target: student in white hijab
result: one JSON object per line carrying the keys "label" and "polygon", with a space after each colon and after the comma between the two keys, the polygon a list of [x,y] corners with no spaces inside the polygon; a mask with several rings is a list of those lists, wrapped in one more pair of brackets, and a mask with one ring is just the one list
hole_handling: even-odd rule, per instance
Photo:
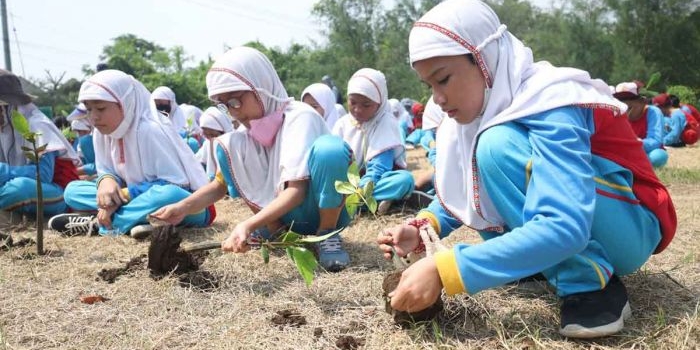
{"label": "student in white hijab", "polygon": [[[196,153],[200,147],[198,140],[192,135],[196,134],[196,126],[193,118],[188,124],[188,117],[177,103],[175,93],[168,86],[160,86],[155,89],[151,95],[156,108],[160,112],[168,116],[170,123],[177,133],[182,137],[193,152]],[[193,113],[191,117],[196,117]]]}
{"label": "student in white hijab", "polygon": [[[269,239],[280,227],[293,225],[290,230],[303,234],[325,234],[348,225],[349,218],[343,204],[343,197],[335,189],[335,181],[346,181],[351,149],[340,139],[331,135],[324,121],[310,106],[290,99],[273,66],[264,54],[250,47],[238,47],[228,51],[217,60],[207,74],[206,82],[210,99],[239,121],[245,128],[222,135],[216,139],[215,146],[218,170],[215,180],[182,202],[160,209],[154,216],[173,223],[178,222],[183,215],[199,210],[221,198],[228,192],[232,197],[241,197],[255,214],[237,225],[222,245],[223,251],[246,252],[249,240]],[[349,256],[343,247],[341,236],[337,234],[317,244],[320,265],[328,271],[340,271],[349,265]]]}
{"label": "student in white hijab", "polygon": [[403,199],[413,191],[414,181],[410,172],[406,171],[405,150],[399,132],[399,128],[388,101],[386,80],[384,74],[376,69],[364,68],[355,72],[348,82],[348,98],[349,114],[341,118],[336,124],[333,130],[333,134],[340,136],[349,144],[353,151],[354,156],[362,175],[360,185],[364,187],[371,180],[374,184],[374,197],[379,203],[378,214],[385,214],[393,200]]}
{"label": "student in white hijab", "polygon": [[[150,99],[150,94],[142,84],[131,76],[117,70],[104,70],[89,78],[82,84],[78,99],[86,105],[90,120],[95,128],[93,138],[95,149],[98,178],[96,182],[74,181],[66,189],[66,203],[76,212],[95,213],[100,234],[122,234],[143,235],[153,229],[147,223],[147,215],[164,205],[177,202],[207,183],[207,178],[202,168],[198,166],[193,154],[174,130],[162,122],[165,117],[156,110]],[[65,234],[93,233],[95,229],[93,215],[63,214],[49,220],[50,228]],[[200,210],[185,218],[182,224],[188,226],[203,227],[209,225],[214,218],[213,207]]]}
{"label": "student in white hijab", "polygon": [[200,121],[202,130],[205,140],[200,149],[196,155],[198,161],[205,166],[205,170],[210,180],[214,178],[218,170],[216,163],[214,145],[214,140],[218,137],[226,133],[234,131],[234,127],[229,117],[216,107],[209,107],[201,116]]}
{"label": "student in white hijab", "polygon": [[472,294],[541,272],[562,297],[560,333],[565,336],[586,338],[610,335],[621,330],[630,313],[626,290],[618,276],[632,273],[645,263],[651,254],[663,250],[676,230],[676,215],[669,194],[655,175],[641,145],[623,115],[627,107],[612,97],[606,84],[577,69],[552,67],[548,62],[533,62],[532,52],[510,33],[487,4],[474,0],[448,0],[436,6],[414,24],[409,40],[410,62],[420,78],[431,87],[434,101],[448,114],[437,131],[436,199],[414,219],[379,234],[378,241],[387,258],[393,249],[402,256],[416,248],[420,240],[418,232],[431,227],[443,238],[462,224],[479,231],[487,240],[480,244],[457,244],[454,248],[417,261],[403,273],[398,288],[390,295],[392,307],[401,310],[418,311],[435,302],[443,288],[448,295],[465,292]]}
{"label": "student in white hijab", "polygon": [[402,112],[406,113],[399,100],[393,98],[388,100],[392,114],[396,119],[399,126],[399,130],[401,138],[402,144],[405,145],[408,128],[406,124],[402,122],[401,117],[402,119]]}
{"label": "student in white hijab", "polygon": [[[342,104],[338,103],[336,103],[334,107],[335,107],[338,117],[339,118],[347,114],[347,112]],[[331,130],[333,129],[331,128],[330,128]]]}
{"label": "student in white hijab", "polygon": [[[78,178],[76,168],[80,163],[76,152],[55,125],[32,103],[33,97],[23,91],[19,78],[9,71],[0,70],[0,211],[4,214],[11,212],[19,214],[36,215],[37,192],[36,173],[38,165],[41,178],[43,197],[43,215],[48,216],[64,212],[67,208],[63,198],[64,188],[69,182]],[[39,164],[29,161],[24,154],[23,147],[33,148],[31,144],[20,135],[12,121],[12,113],[20,113],[28,122],[30,130],[39,134],[36,143],[38,147],[45,145],[45,149],[41,154]]]}
{"label": "student in white hijab", "polygon": [[77,136],[74,142],[74,147],[82,162],[82,166],[78,167],[78,175],[82,178],[88,178],[96,174],[94,148],[92,138],[92,126],[87,119],[87,110],[85,114],[71,121],[71,129]]}
{"label": "student in white hijab", "polygon": [[301,95],[301,101],[309,105],[323,117],[329,129],[332,130],[339,117],[336,107],[336,95],[332,89],[323,83],[315,83],[305,88]]}

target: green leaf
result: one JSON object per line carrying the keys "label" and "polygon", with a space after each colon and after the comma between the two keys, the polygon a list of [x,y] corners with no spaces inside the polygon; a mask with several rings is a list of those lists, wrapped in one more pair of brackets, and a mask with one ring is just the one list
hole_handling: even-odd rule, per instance
{"label": "green leaf", "polygon": [[25,155],[31,162],[36,163],[37,163],[37,159],[34,153],[26,152],[25,151]]}
{"label": "green leaf", "polygon": [[32,152],[32,154],[34,150],[32,148],[24,146],[21,146],[21,149],[26,152]]}
{"label": "green leaf", "polygon": [[20,113],[18,111],[14,110],[11,114],[12,123],[16,131],[24,136],[26,134],[31,132],[29,124],[25,117]]}
{"label": "green leaf", "polygon": [[646,88],[650,88],[656,84],[660,79],[661,77],[661,73],[659,72],[654,72],[649,78],[646,84],[645,85]]}
{"label": "green leaf", "polygon": [[349,182],[355,187],[359,187],[360,178],[359,173],[359,168],[356,162],[354,162],[349,166],[347,174]]}
{"label": "green leaf", "polygon": [[366,198],[367,202],[367,204],[366,202],[369,211],[374,214],[377,210],[378,204],[375,198],[370,196],[371,197]]}
{"label": "green leaf", "polygon": [[61,130],[64,137],[69,140],[77,138],[77,133],[73,131],[68,127],[66,127]]}
{"label": "green leaf", "polygon": [[44,152],[46,149],[48,144],[43,144],[45,145],[39,146],[36,150],[36,152],[39,153]]}
{"label": "green leaf", "polygon": [[267,264],[269,263],[270,258],[270,254],[269,250],[266,246],[262,245],[261,248],[261,254],[263,258],[264,263]]}
{"label": "green leaf", "polygon": [[344,182],[337,180],[335,182],[335,188],[338,193],[343,194],[349,195],[355,193],[355,186],[348,182]]}
{"label": "green leaf", "polygon": [[345,201],[346,203],[346,205],[358,205],[362,204],[362,202],[361,197],[356,193],[354,193],[346,197]]}
{"label": "green leaf", "polygon": [[368,181],[364,188],[363,187],[363,192],[362,194],[365,199],[370,199],[368,198],[373,197],[374,185],[373,181]]}
{"label": "green leaf", "polygon": [[291,254],[294,261],[298,270],[303,278],[307,286],[309,286],[312,284],[314,276],[314,271],[317,267],[318,263],[313,253],[309,250],[305,248],[301,247],[291,247]]}
{"label": "green leaf", "polygon": [[281,241],[285,243],[293,243],[299,241],[299,240],[301,237],[302,236],[298,234],[290,230],[291,231],[287,231],[282,237]]}
{"label": "green leaf", "polygon": [[346,202],[346,211],[347,211],[350,218],[354,218],[358,208],[358,205],[348,205]]}
{"label": "green leaf", "polygon": [[308,243],[315,243],[323,241],[340,232],[345,228],[342,228],[321,236],[312,236],[308,235],[303,237],[304,238],[299,239],[299,242]]}

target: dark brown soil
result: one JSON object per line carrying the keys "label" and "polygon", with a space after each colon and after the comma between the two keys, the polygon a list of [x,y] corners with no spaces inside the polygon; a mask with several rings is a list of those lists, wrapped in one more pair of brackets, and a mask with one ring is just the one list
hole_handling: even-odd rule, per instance
{"label": "dark brown soil", "polygon": [[305,317],[295,310],[286,309],[275,312],[277,313],[270,320],[272,324],[277,325],[281,327],[286,325],[296,327],[307,324]]}
{"label": "dark brown soil", "polygon": [[205,292],[209,292],[213,291],[219,287],[219,281],[218,277],[214,275],[207,271],[194,271],[184,274],[179,277],[179,282],[180,286],[186,288],[191,288],[200,291]]}
{"label": "dark brown soil", "polygon": [[140,256],[132,259],[126,263],[124,267],[108,269],[103,269],[97,273],[100,278],[108,283],[114,283],[117,278],[123,275],[142,268],[143,266],[145,255]]}
{"label": "dark brown soil", "polygon": [[344,350],[357,349],[365,345],[365,339],[348,335],[341,335],[336,341],[335,345],[339,348]]}
{"label": "dark brown soil", "polygon": [[417,312],[411,313],[403,311],[394,310],[391,306],[390,300],[388,294],[397,288],[403,269],[392,272],[385,276],[382,286],[383,290],[383,295],[385,299],[385,308],[386,312],[392,315],[395,322],[403,328],[410,327],[413,323],[430,320],[436,317],[443,310],[443,303],[441,298],[438,298],[435,304],[423,310]]}
{"label": "dark brown soil", "polygon": [[182,239],[179,234],[172,225],[165,225],[155,229],[151,236],[151,242],[148,253],[148,267],[152,274],[156,276],[162,276],[170,273],[181,274],[185,274],[189,272],[198,270],[199,266],[203,261],[203,255],[186,253],[179,250]]}
{"label": "dark brown soil", "polygon": [[322,336],[323,334],[323,329],[320,327],[316,327],[315,329],[314,327],[313,333],[314,337],[316,337],[317,338]]}
{"label": "dark brown soil", "polygon": [[36,243],[30,238],[23,238],[18,241],[14,241],[11,235],[0,233],[0,250],[8,250],[15,247],[22,247],[34,244]]}

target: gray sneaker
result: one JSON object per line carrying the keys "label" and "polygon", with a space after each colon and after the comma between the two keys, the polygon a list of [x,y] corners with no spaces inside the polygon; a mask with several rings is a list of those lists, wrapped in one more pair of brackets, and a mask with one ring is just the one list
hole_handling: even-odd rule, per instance
{"label": "gray sneaker", "polygon": [[154,230],[154,226],[153,226],[149,224],[141,224],[143,225],[138,225],[133,227],[130,231],[130,236],[135,239],[144,239],[151,235],[151,234]]}
{"label": "gray sneaker", "polygon": [[[337,272],[346,268],[350,263],[350,258],[349,254],[342,246],[342,241],[340,234],[336,234],[323,241],[316,243],[316,247],[319,261],[319,264],[326,270],[332,272]],[[335,230],[325,230],[318,233],[319,236],[327,234]]]}

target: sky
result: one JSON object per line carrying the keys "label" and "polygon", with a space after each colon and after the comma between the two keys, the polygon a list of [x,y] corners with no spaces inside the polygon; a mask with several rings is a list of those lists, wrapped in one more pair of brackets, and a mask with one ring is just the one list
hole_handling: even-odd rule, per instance
{"label": "sky", "polygon": [[[221,54],[226,46],[235,47],[257,39],[268,47],[288,48],[291,43],[310,44],[314,41],[323,44],[322,25],[311,13],[312,6],[319,0],[59,0],[6,0],[7,5],[12,68],[12,72],[33,80],[46,80],[47,71],[55,78],[65,73],[64,81],[70,78],[83,79],[82,67],[85,63],[94,68],[104,47],[112,43],[112,39],[120,35],[129,33],[167,48],[179,45],[184,47],[185,53],[193,58],[190,64]],[[382,0],[384,8],[393,6],[393,0]],[[6,68],[4,55],[0,55],[0,67]]]}

